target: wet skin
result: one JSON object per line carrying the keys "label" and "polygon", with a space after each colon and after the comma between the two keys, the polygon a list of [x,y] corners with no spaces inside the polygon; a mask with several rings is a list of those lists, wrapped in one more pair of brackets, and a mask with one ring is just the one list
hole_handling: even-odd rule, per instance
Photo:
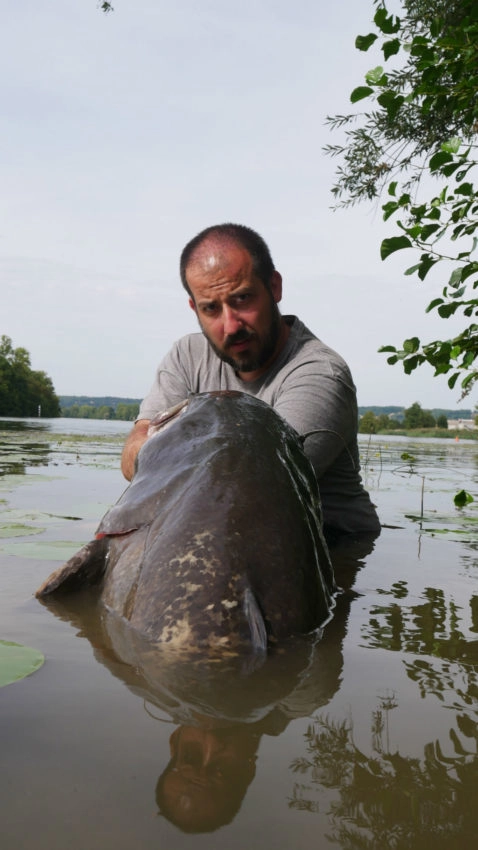
{"label": "wet skin", "polygon": [[255,274],[251,257],[246,249],[232,242],[219,244],[207,241],[200,246],[187,269],[186,276],[192,295],[189,302],[196,314],[202,330],[217,355],[234,367],[243,381],[253,381],[265,372],[275,360],[287,341],[289,329],[280,315],[277,305],[282,297],[282,278],[278,272],[274,271],[268,288]]}

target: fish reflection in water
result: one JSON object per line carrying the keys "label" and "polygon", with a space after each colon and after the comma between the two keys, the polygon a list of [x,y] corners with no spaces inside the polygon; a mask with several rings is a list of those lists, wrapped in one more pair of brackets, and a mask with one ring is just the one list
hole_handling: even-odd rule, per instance
{"label": "fish reflection in water", "polygon": [[90,640],[96,659],[143,701],[148,714],[160,721],[166,718],[176,726],[169,739],[169,758],[157,781],[155,793],[159,813],[185,832],[210,832],[233,820],[255,775],[259,744],[263,736],[279,737],[293,719],[307,716],[330,701],[339,687],[343,666],[342,645],[351,596],[342,594],[333,619],[321,633],[293,638],[262,658],[239,656],[195,659],[161,645],[153,644],[133,630],[122,620],[100,606],[94,592],[86,590],[80,593],[41,601],[57,616],[71,623],[78,631],[78,636]]}

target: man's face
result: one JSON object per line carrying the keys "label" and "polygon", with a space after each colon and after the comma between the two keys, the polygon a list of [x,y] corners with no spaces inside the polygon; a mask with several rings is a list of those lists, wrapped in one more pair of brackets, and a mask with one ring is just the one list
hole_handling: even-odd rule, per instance
{"label": "man's face", "polygon": [[246,380],[253,380],[266,370],[280,351],[283,325],[277,304],[282,296],[282,281],[278,272],[274,272],[270,291],[254,273],[252,261],[248,251],[232,242],[223,244],[205,242],[199,249],[186,270],[187,280],[193,296],[190,300],[190,306],[195,310],[202,330],[217,355],[232,366]]}

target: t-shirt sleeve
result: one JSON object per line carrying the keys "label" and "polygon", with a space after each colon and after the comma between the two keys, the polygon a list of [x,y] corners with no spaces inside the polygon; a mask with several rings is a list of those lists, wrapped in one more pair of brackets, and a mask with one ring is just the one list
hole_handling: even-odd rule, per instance
{"label": "t-shirt sleeve", "polygon": [[154,381],[149,392],[141,403],[137,419],[151,419],[157,414],[163,412],[172,406],[186,399],[192,390],[187,372],[183,367],[183,361],[178,344],[175,344],[168,354],[163,359],[157,369]]}
{"label": "t-shirt sleeve", "polygon": [[317,476],[319,480],[342,452],[348,453],[357,432],[357,416],[356,393],[351,375],[345,363],[338,358],[336,363],[330,359],[318,363],[316,359],[304,360],[288,373],[277,392],[273,405],[276,411],[301,435],[311,434],[305,439],[304,446],[306,452],[313,464]]}

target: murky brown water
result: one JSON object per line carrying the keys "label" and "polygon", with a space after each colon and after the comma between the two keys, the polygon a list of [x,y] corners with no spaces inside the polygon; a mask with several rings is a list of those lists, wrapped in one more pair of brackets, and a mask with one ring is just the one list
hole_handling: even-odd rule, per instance
{"label": "murky brown water", "polygon": [[[361,449],[366,481],[385,524],[389,525],[368,551],[335,551],[334,558],[339,581],[346,587],[320,642],[300,642],[259,670],[193,669],[155,657],[139,642],[128,641],[114,623],[94,616],[94,600],[81,596],[68,607],[40,605],[32,593],[48,573],[92,535],[101,515],[125,487],[118,468],[121,440],[113,431],[130,429],[110,423],[54,423],[55,433],[0,422],[0,638],[39,648],[47,661],[34,675],[0,690],[0,841],[2,850],[168,848],[259,848],[307,850],[330,848],[475,849],[478,831],[478,443],[363,439]],[[464,510],[454,509],[453,495],[464,487],[476,500]],[[176,818],[195,832],[185,832],[170,821]],[[87,440],[80,439],[81,427],[91,430]],[[75,432],[62,437],[61,425]]]}

